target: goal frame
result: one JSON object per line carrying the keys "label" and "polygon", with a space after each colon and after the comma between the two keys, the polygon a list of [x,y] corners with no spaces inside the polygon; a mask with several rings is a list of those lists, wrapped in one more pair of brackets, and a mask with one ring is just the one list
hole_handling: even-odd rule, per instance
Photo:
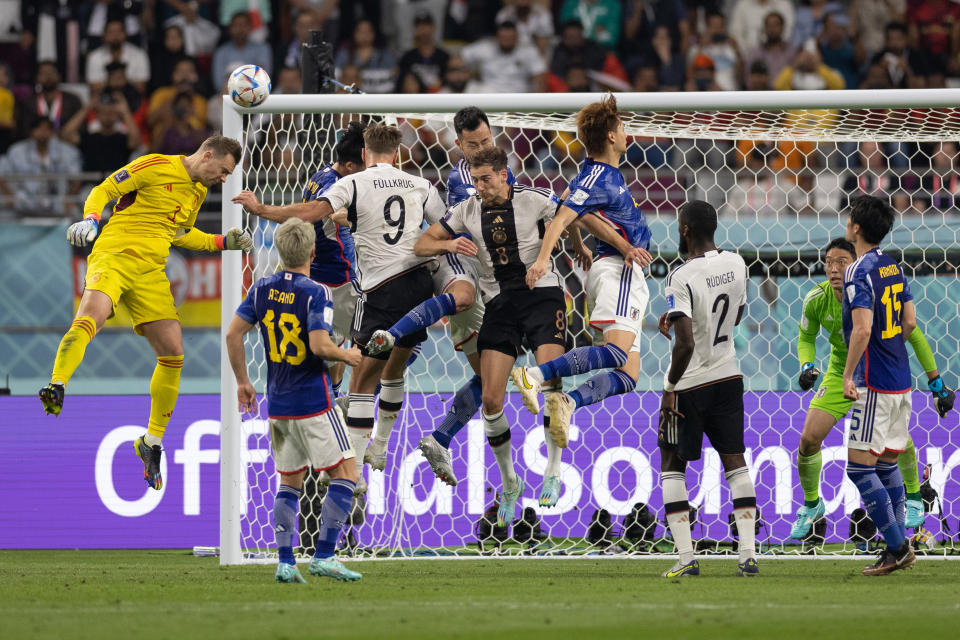
{"label": "goal frame", "polygon": [[[572,113],[609,95],[605,93],[584,93],[568,94],[536,93],[532,94],[347,94],[271,95],[263,104],[251,108],[239,107],[226,95],[222,96],[222,134],[243,143],[243,116],[253,114],[358,113],[388,116],[413,113],[452,113],[470,104],[490,112],[531,113]],[[868,109],[960,109],[960,89],[892,89],[881,91],[842,90],[836,91],[778,91],[615,93],[620,111],[653,112]],[[225,348],[221,348],[220,512],[219,521],[220,565],[244,564],[241,544],[242,474],[244,470],[241,454],[242,425],[236,399],[237,387]],[[243,263],[240,252],[222,252],[221,346],[235,310],[242,300]],[[221,209],[223,232],[242,225],[242,207],[231,200],[242,188],[243,170],[231,173],[224,183]],[[890,138],[871,136],[862,140],[883,141]],[[712,138],[706,130],[702,138]],[[831,139],[828,134],[817,139]]]}

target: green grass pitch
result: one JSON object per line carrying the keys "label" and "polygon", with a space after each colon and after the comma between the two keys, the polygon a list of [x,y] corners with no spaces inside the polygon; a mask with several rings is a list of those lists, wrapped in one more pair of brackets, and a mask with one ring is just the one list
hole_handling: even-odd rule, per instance
{"label": "green grass pitch", "polygon": [[858,571],[870,561],[760,559],[761,577],[736,579],[734,558],[703,560],[701,578],[668,581],[658,575],[673,563],[664,559],[488,560],[410,560],[347,563],[364,574],[363,581],[348,584],[308,577],[308,585],[281,585],[273,582],[274,565],[259,565],[221,568],[215,558],[197,558],[182,551],[0,551],[0,638],[161,638],[172,640],[195,638],[358,638],[384,640],[398,638],[579,638],[608,637],[682,638],[957,638],[960,615],[960,562],[921,559],[914,569],[882,578],[864,578]]}

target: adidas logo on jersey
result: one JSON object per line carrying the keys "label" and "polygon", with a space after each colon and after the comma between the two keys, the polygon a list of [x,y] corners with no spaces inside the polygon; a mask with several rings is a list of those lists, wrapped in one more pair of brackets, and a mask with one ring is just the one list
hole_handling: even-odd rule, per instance
{"label": "adidas logo on jersey", "polygon": [[827,315],[825,319],[825,320],[829,322],[829,321],[833,321],[833,319],[832,315]]}
{"label": "adidas logo on jersey", "polygon": [[503,223],[503,221],[502,216],[498,215],[492,222],[492,224]]}
{"label": "adidas logo on jersey", "polygon": [[620,188],[619,186],[619,192],[617,193],[622,194],[626,192],[625,188],[621,186]]}

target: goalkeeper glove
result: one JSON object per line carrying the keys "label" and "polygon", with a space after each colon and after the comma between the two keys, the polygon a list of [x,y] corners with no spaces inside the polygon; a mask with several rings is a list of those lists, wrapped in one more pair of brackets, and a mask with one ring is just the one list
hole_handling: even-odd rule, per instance
{"label": "goalkeeper glove", "polygon": [[224,240],[224,248],[227,250],[241,250],[248,253],[252,250],[253,244],[252,238],[246,231],[239,228],[231,228],[227,233]]}
{"label": "goalkeeper glove", "polygon": [[70,244],[77,247],[84,247],[93,242],[97,235],[99,226],[97,220],[91,217],[71,225],[67,230],[67,238]]}
{"label": "goalkeeper glove", "polygon": [[935,407],[941,419],[953,408],[955,397],[955,393],[944,385],[941,376],[928,381],[928,389],[933,393]]}
{"label": "goalkeeper glove", "polygon": [[814,385],[821,372],[810,362],[803,364],[798,382],[801,390],[806,391],[810,390]]}

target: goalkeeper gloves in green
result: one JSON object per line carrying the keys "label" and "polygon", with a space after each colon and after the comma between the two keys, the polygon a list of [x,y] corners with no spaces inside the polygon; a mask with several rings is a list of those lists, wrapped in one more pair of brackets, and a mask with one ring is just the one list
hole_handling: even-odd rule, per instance
{"label": "goalkeeper gloves in green", "polygon": [[239,228],[231,228],[224,237],[224,248],[227,250],[241,250],[248,253],[252,250],[253,245],[253,241],[249,233]]}
{"label": "goalkeeper gloves in green", "polygon": [[91,217],[71,225],[67,231],[67,238],[70,244],[77,247],[84,247],[93,242],[97,235],[98,231],[98,223],[96,219]]}
{"label": "goalkeeper gloves in green", "polygon": [[813,364],[808,362],[802,365],[801,371],[798,382],[800,387],[803,391],[809,391],[814,385],[821,372]]}
{"label": "goalkeeper gloves in green", "polygon": [[941,377],[939,375],[935,378],[928,381],[928,388],[932,393],[934,397],[934,405],[941,419],[953,408],[955,397],[955,393],[944,385]]}

